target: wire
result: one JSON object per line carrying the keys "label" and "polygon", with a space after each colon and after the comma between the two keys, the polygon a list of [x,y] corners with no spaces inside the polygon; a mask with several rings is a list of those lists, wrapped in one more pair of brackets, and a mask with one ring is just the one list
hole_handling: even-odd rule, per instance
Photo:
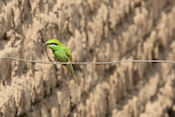
{"label": "wire", "polygon": [[153,63],[151,62],[156,63],[175,63],[175,61],[171,60],[119,60],[108,62],[47,62],[32,60],[23,59],[19,58],[9,57],[0,57],[1,60],[13,60],[27,62],[33,63],[48,64],[79,64],[83,65],[88,64],[99,64],[97,65],[102,64],[109,64],[124,63],[132,62],[137,63]]}

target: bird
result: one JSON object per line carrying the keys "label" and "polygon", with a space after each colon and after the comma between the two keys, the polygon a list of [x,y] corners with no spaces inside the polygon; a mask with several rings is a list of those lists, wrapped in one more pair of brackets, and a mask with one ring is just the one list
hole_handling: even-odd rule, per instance
{"label": "bird", "polygon": [[[51,39],[47,41],[42,45],[45,46],[46,46],[50,48],[55,56],[59,62],[72,62],[72,55],[70,50],[62,43],[58,40],[56,39]],[[70,73],[73,78],[75,83],[79,85],[80,85],[80,82],[76,76],[74,69],[72,65],[73,64],[63,64],[67,69]]]}

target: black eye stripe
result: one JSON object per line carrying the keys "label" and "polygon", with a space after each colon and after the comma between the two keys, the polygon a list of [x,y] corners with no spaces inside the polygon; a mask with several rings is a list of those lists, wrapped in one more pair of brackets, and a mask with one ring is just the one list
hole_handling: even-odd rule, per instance
{"label": "black eye stripe", "polygon": [[50,44],[46,44],[49,45],[58,45],[55,43],[48,43]]}

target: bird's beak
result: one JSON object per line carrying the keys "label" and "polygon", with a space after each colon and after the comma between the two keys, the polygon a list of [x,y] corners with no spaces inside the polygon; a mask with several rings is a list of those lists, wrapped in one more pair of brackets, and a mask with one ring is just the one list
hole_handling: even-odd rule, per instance
{"label": "bird's beak", "polygon": [[47,46],[47,43],[43,43],[42,46],[45,47]]}

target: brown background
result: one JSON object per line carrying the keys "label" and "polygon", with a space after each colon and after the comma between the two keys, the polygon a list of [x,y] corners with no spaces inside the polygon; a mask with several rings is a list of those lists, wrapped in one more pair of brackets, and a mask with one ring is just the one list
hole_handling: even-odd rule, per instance
{"label": "brown background", "polygon": [[[6,57],[10,56],[20,58],[42,61],[55,61],[52,51],[41,46],[41,44],[51,38],[57,38],[71,49],[73,57],[73,61],[106,61],[132,59],[156,59],[175,60],[175,0],[71,0],[0,0],[0,57]],[[124,63],[108,65],[75,65],[77,76],[81,81],[80,87],[74,84],[66,70],[60,65],[55,65],[32,63],[18,61],[0,60],[0,117],[96,117],[175,117],[175,64],[169,63]]]}

